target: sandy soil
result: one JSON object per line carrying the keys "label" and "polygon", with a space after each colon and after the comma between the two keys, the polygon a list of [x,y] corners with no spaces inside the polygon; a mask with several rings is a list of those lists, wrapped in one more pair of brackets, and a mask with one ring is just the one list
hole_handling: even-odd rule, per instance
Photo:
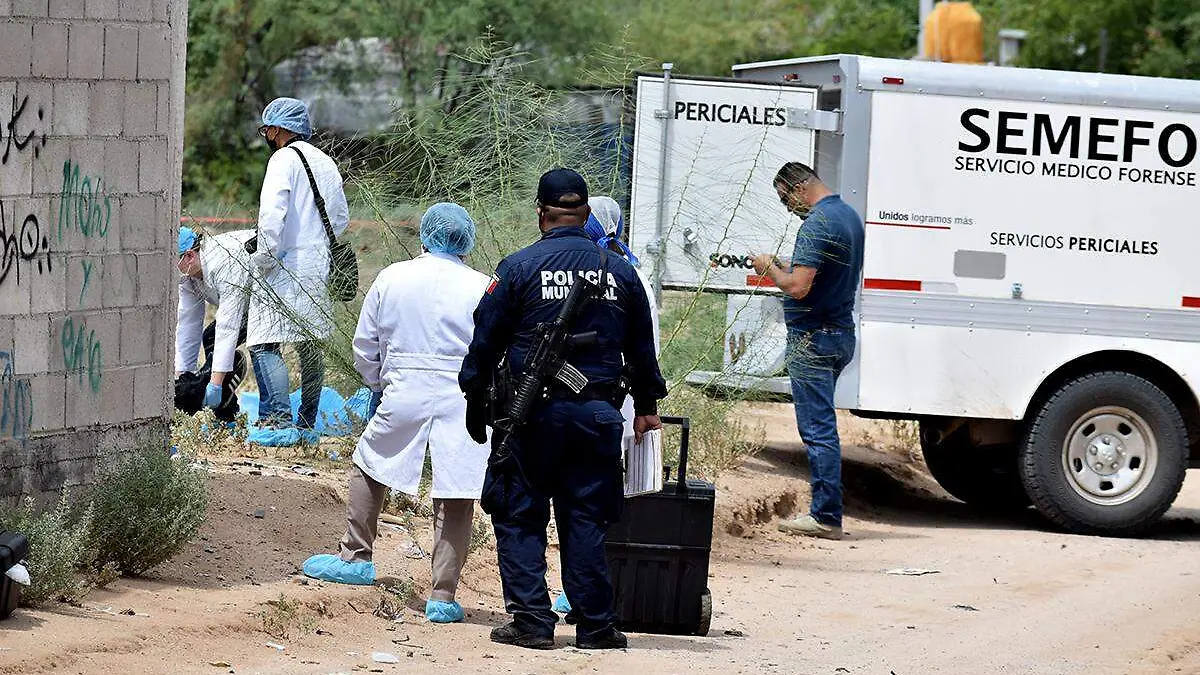
{"label": "sandy soil", "polygon": [[[765,425],[769,448],[720,480],[710,584],[716,610],[708,637],[632,635],[626,652],[596,654],[573,649],[573,629],[561,623],[555,652],[532,652],[490,644],[486,632],[505,619],[492,550],[480,549],[470,561],[459,599],[469,611],[465,624],[431,626],[420,612],[428,585],[429,522],[415,518],[409,529],[385,528],[376,560],[389,585],[400,587],[411,573],[416,593],[408,607],[396,607],[398,595],[383,590],[298,582],[292,575],[307,554],[331,550],[342,531],[344,489],[340,474],[300,477],[286,469],[217,465],[211,481],[217,498],[201,537],[181,556],[146,579],[121,581],[89,596],[81,606],[24,611],[0,623],[0,673],[210,673],[315,674],[371,672],[608,673],[772,673],[1136,675],[1200,672],[1200,481],[1193,471],[1172,512],[1148,537],[1132,541],[1058,534],[1032,511],[1012,521],[981,517],[943,494],[885,424],[846,419],[847,540],[839,542],[797,540],[775,532],[774,521],[807,505],[806,463],[786,405],[753,405],[746,416]],[[898,567],[937,570],[919,577],[887,574]],[[372,652],[392,653],[399,664],[374,663]]]}

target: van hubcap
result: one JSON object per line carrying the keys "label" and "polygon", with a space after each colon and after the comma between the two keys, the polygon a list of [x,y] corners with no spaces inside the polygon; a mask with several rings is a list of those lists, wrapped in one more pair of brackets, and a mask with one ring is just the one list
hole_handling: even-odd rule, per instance
{"label": "van hubcap", "polygon": [[1072,427],[1063,446],[1063,465],[1071,487],[1078,495],[1095,504],[1110,506],[1126,503],[1138,497],[1150,484],[1157,464],[1158,452],[1155,436],[1143,418],[1127,408],[1119,407],[1105,407],[1095,409],[1081,416]]}

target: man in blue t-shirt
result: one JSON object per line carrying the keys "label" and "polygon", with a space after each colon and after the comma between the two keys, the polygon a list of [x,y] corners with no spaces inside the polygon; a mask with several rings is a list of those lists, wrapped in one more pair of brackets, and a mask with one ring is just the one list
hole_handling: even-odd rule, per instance
{"label": "man in blue t-shirt", "polygon": [[809,515],[780,523],[779,529],[788,533],[834,539],[842,538],[841,450],[833,399],[837,378],[853,357],[856,339],[852,313],[863,263],[864,224],[858,214],[819,179],[813,169],[796,161],[782,166],[774,180],[774,186],[787,210],[804,220],[796,239],[793,255],[785,271],[770,253],[754,258],[755,272],[768,278],[785,293],[784,308],[788,334],[788,365],[799,432],[808,452],[811,470],[812,500]]}

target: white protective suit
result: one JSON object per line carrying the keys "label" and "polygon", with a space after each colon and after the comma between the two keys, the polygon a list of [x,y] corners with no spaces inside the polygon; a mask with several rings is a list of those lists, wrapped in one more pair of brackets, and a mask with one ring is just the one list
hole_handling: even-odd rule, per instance
{"label": "white protective suit", "polygon": [[393,264],[380,273],[366,295],[353,342],[355,365],[369,389],[383,392],[381,403],[357,445],[352,459],[362,471],[379,483],[412,495],[417,495],[427,446],[432,454],[433,478],[431,497],[438,499],[479,499],[490,448],[472,441],[465,428],[466,403],[458,385],[458,374],[474,332],[473,314],[491,279],[472,269],[454,255],[425,253],[412,260]]}
{"label": "white protective suit", "polygon": [[249,295],[250,257],[243,244],[254,235],[254,230],[240,230],[203,238],[200,250],[200,258],[203,275],[202,279],[185,276],[180,277],[176,335],[175,372],[195,372],[201,347],[206,304],[217,306],[215,317],[216,326],[212,370],[216,372],[231,372],[242,323],[246,314]]}
{"label": "white protective suit", "polygon": [[308,142],[296,141],[272,153],[261,190],[258,224],[258,248],[252,259],[255,279],[251,296],[247,346],[269,343],[290,343],[329,338],[333,328],[333,304],[326,285],[330,258],[328,241],[303,164],[293,148],[298,148],[305,154],[325,203],[334,234],[340,236],[349,225],[349,213],[341,176],[334,160]]}

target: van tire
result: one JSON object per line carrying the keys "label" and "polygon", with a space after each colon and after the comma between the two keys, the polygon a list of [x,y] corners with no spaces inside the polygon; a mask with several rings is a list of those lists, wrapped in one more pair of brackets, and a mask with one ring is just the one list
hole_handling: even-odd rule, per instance
{"label": "van tire", "polygon": [[1183,417],[1169,396],[1149,380],[1127,372],[1106,371],[1086,375],[1063,384],[1033,414],[1021,450],[1020,472],[1023,484],[1038,510],[1056,524],[1073,533],[1112,536],[1132,536],[1142,533],[1168,510],[1182,487],[1188,463],[1188,437]]}
{"label": "van tire", "polygon": [[922,423],[920,435],[922,451],[926,465],[933,477],[944,490],[955,498],[979,510],[998,513],[1019,511],[1029,507],[1031,502],[1023,487],[1018,470],[1017,448],[1015,444],[982,447],[973,443],[965,426],[955,431],[945,438],[939,438],[935,428]]}

